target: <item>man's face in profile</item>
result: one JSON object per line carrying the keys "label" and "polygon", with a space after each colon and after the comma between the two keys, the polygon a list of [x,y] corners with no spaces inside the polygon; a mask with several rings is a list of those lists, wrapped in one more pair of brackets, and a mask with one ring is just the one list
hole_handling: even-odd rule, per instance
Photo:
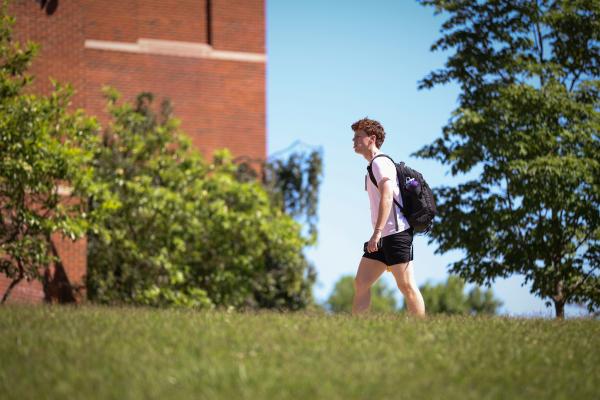
{"label": "man's face in profile", "polygon": [[355,152],[361,154],[362,154],[367,150],[369,146],[370,138],[364,131],[360,130],[359,130],[354,133],[353,140],[353,147]]}

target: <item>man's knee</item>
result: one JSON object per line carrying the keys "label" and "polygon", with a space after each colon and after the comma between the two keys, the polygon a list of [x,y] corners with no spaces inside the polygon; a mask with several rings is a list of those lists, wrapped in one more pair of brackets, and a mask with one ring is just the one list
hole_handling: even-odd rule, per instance
{"label": "man's knee", "polygon": [[404,296],[410,295],[416,292],[416,288],[411,282],[405,281],[397,281],[397,286]]}
{"label": "man's knee", "polygon": [[370,289],[370,285],[371,286],[369,282],[365,280],[360,278],[358,276],[354,278],[354,288],[356,292],[362,292],[367,290]]}

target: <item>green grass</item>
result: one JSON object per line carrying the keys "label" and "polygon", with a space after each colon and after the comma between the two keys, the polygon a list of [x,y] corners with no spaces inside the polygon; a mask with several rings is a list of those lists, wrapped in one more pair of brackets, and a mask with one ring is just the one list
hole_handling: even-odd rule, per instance
{"label": "green grass", "polygon": [[302,314],[201,312],[126,308],[35,306],[0,306],[0,398],[11,399],[227,399],[583,399],[600,398],[600,321],[453,317],[436,317],[421,321],[394,315],[359,317]]}

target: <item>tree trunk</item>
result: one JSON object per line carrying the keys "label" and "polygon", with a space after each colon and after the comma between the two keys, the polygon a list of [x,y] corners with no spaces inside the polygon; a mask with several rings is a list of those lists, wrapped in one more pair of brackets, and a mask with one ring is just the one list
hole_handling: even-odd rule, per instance
{"label": "tree trunk", "polygon": [[556,319],[564,319],[564,315],[565,297],[563,287],[563,280],[557,280],[555,288],[555,295],[553,296],[554,306],[555,304]]}
{"label": "tree trunk", "polygon": [[4,304],[5,303],[14,287],[23,279],[22,276],[20,276],[13,280],[5,292],[0,303],[0,304]]}
{"label": "tree trunk", "polygon": [[554,301],[556,315],[556,319],[564,319],[564,305],[565,305],[563,301]]}

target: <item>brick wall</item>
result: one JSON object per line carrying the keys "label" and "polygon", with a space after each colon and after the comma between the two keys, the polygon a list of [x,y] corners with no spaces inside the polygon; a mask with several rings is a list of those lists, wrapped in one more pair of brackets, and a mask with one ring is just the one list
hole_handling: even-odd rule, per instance
{"label": "brick wall", "polygon": [[16,22],[13,28],[14,39],[24,43],[28,41],[32,41],[40,45],[40,49],[29,70],[30,74],[35,76],[35,83],[31,91],[45,94],[49,93],[51,86],[49,78],[54,78],[63,83],[71,83],[77,92],[73,100],[78,105],[84,104],[85,94],[81,89],[84,85],[85,72],[82,48],[85,40],[84,21],[82,17],[83,3],[74,1],[67,1],[61,2],[53,15],[47,15],[35,0],[14,0],[9,3],[9,14],[16,17]]}
{"label": "brick wall", "polygon": [[[101,94],[102,85],[110,85],[118,89],[126,100],[132,100],[141,91],[154,92],[158,103],[166,97],[171,99],[176,117],[182,120],[181,127],[191,138],[194,145],[209,159],[216,149],[228,147],[236,157],[242,155],[263,159],[266,155],[266,119],[265,86],[266,62],[240,60],[240,55],[254,57],[265,54],[265,24],[264,0],[179,0],[175,2],[160,0],[97,1],[91,0],[54,1],[12,0],[8,11],[17,18],[13,34],[18,41],[34,41],[42,46],[30,70],[37,80],[30,90],[37,93],[48,93],[50,89],[49,77],[72,84],[76,91],[72,106],[85,108],[90,114],[98,116],[100,121],[106,123],[105,102]],[[70,283],[79,283],[85,272],[85,240],[70,243],[56,239]],[[192,45],[195,56],[162,54],[152,51],[138,51],[140,39],[160,40],[165,46]],[[39,284],[32,283],[14,292],[15,299],[43,299]],[[130,51],[118,51],[113,48],[92,48],[86,44],[89,40],[127,47]],[[5,277],[0,277],[0,294],[7,285]],[[196,56],[206,48],[208,56]]]}
{"label": "brick wall", "polygon": [[[105,122],[105,102],[101,94],[103,84],[114,86],[123,93],[125,99],[132,100],[139,91],[153,91],[158,100],[167,97],[173,101],[175,114],[182,122],[182,128],[201,152],[209,158],[217,148],[228,147],[236,155],[247,155],[254,158],[264,158],[266,154],[266,134],[265,63],[192,58],[176,56],[132,53],[84,48],[85,39],[132,43],[141,38],[192,42],[200,44],[207,42],[207,13],[206,1],[181,0],[174,3],[161,0],[103,1],[84,0],[60,2],[53,15],[47,15],[35,0],[18,0],[11,2],[10,13],[16,16],[15,38],[22,41],[31,40],[43,45],[29,72],[37,77],[33,91],[47,94],[50,88],[49,77],[72,84],[77,92],[73,100],[74,107],[82,107]],[[215,50],[257,53],[265,53],[264,0],[212,0],[211,13],[213,45]]]}
{"label": "brick wall", "polygon": [[[14,287],[6,303],[38,303],[46,300],[50,302],[60,302],[79,301],[86,295],[83,286],[87,262],[86,255],[86,238],[74,242],[55,233],[51,238],[57,249],[62,265],[52,265],[45,271],[40,271],[41,275],[45,277],[49,283],[45,292],[40,281],[34,281],[28,282],[24,280]],[[0,273],[0,296],[4,295],[12,281],[4,275]]]}
{"label": "brick wall", "polygon": [[212,2],[213,18],[213,44],[217,49],[239,51],[244,51],[260,53],[265,53],[265,35],[264,0],[217,0]]}

